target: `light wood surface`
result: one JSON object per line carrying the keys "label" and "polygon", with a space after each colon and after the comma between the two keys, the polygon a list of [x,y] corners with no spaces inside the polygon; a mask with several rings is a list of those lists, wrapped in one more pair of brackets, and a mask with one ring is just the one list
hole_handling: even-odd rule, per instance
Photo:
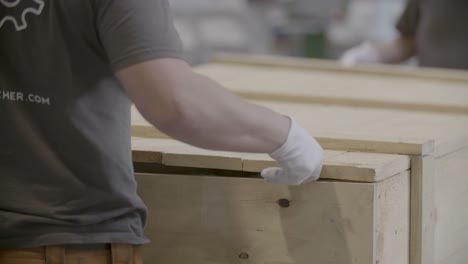
{"label": "light wood surface", "polygon": [[[328,182],[324,181],[309,184],[299,187],[290,187],[268,184],[261,180],[241,178],[173,175],[137,175],[139,186],[139,193],[149,208],[149,217],[146,233],[154,242],[144,248],[144,256],[147,261],[158,263],[199,264],[215,263],[290,264],[326,263],[333,264],[343,264],[408,263],[409,215],[409,173],[405,172],[386,181],[377,183]],[[290,207],[280,207],[278,203],[279,199],[287,199]]]}
{"label": "light wood surface", "polygon": [[[398,110],[370,109],[338,106],[315,105],[292,103],[255,101],[253,102],[282,113],[291,115],[310,131],[324,148],[334,150],[358,151],[382,153],[414,155],[426,155],[435,152],[434,156],[441,156],[468,145],[468,115],[454,115],[438,113],[416,112],[410,112]],[[132,110],[133,135],[141,137],[161,137],[160,133],[155,130],[141,117],[137,111]]]}
{"label": "light wood surface", "polygon": [[245,65],[268,67],[273,67],[297,69],[302,69],[312,71],[324,71],[340,73],[348,73],[359,74],[367,76],[377,75],[387,77],[393,77],[423,79],[438,80],[458,82],[464,82],[468,81],[468,75],[466,70],[460,70],[437,68],[415,67],[408,67],[399,65],[377,64],[367,64],[357,65],[353,67],[343,67],[336,61],[317,59],[278,56],[260,55],[248,54],[220,53],[215,56],[213,60],[214,63]]}
{"label": "light wood surface", "polygon": [[[214,79],[230,89],[257,103],[297,118],[306,126],[325,148],[337,150],[349,150],[417,155],[428,155],[435,151],[435,156],[441,156],[468,145],[468,71],[459,70],[429,69],[416,68],[412,70],[394,66],[378,65],[344,68],[333,62],[282,57],[223,54],[212,63],[198,67],[197,71]],[[436,146],[432,149],[431,140],[435,140]]]}
{"label": "light wood surface", "polygon": [[[352,135],[344,133],[328,133],[328,137],[316,136],[315,137],[322,147],[329,150],[360,151],[372,153],[405,154],[403,155],[423,155],[434,152],[434,141],[425,139],[403,138],[387,138],[375,136],[366,136]],[[170,139],[170,137],[148,124],[142,124],[140,125],[132,125],[132,135],[136,137],[147,138],[166,139]],[[443,152],[458,148],[459,146],[458,141],[450,142],[451,144],[444,145]]]}
{"label": "light wood surface", "polygon": [[[272,206],[271,197],[284,196],[308,205],[288,216],[287,227],[296,222],[305,235],[312,232],[307,224],[324,220],[335,211],[345,212],[338,217],[342,229],[337,231],[326,227],[315,235],[325,244],[316,263],[350,263],[340,258],[361,260],[357,263],[404,263],[411,258],[411,264],[464,264],[468,258],[468,210],[466,206],[468,195],[468,113],[467,81],[466,72],[428,69],[405,73],[389,68],[370,68],[342,69],[330,64],[278,60],[274,58],[256,60],[226,59],[221,68],[214,64],[199,69],[247,97],[258,99],[253,102],[294,117],[315,136],[323,147],[328,149],[321,181],[309,188],[308,196],[293,196],[290,188],[264,185],[262,179],[244,178],[203,177],[199,183],[199,177],[171,176],[158,177],[166,188],[160,189],[152,185],[145,186],[143,192],[163,192],[162,196],[155,195],[163,201],[169,200],[169,190],[175,190],[176,207],[163,203],[154,206],[163,208],[162,214],[176,217],[179,210],[187,212],[188,218],[171,222],[166,218],[162,226],[155,226],[148,231],[152,234],[161,234],[162,246],[153,247],[149,256],[168,262],[183,263],[192,260],[202,263],[310,263],[310,259],[305,259],[314,243],[309,236],[301,237],[298,231],[285,230]],[[242,153],[214,152],[192,148],[172,140],[153,128],[133,109],[132,116],[133,154],[136,161],[162,164],[174,166],[257,172],[275,164],[268,156]],[[353,232],[360,233],[362,237],[347,236],[350,231],[346,223],[355,221],[372,222],[372,245],[368,243],[368,231],[360,225],[351,225]],[[411,200],[407,196],[409,186],[397,175],[411,167]],[[363,206],[363,196],[351,197],[358,193],[371,197],[373,221],[369,221],[370,205]],[[252,219],[264,220],[271,224],[259,229],[273,232],[258,231],[251,224]],[[346,210],[350,204],[344,198],[359,202],[354,209],[363,213],[357,216]],[[324,205],[308,204],[314,193],[322,194]],[[202,199],[189,203],[185,195],[192,192]],[[249,254],[248,260],[238,258],[244,253]],[[336,256],[327,262],[319,257]],[[210,191],[202,193],[195,190],[205,188]],[[411,218],[405,216],[411,205]],[[184,231],[201,228],[203,232]],[[238,193],[247,193],[254,196],[242,196]],[[182,224],[187,229],[175,229]],[[211,224],[221,229],[209,229]],[[410,224],[411,232],[405,232]],[[219,244],[223,250],[215,250]],[[413,155],[410,161],[407,155]]]}
{"label": "light wood surface", "polygon": [[383,264],[390,263],[410,263],[410,228],[410,178],[409,173],[403,173],[398,177],[393,177],[380,183],[375,185],[375,218],[374,222],[375,228],[375,259],[373,263],[379,263]]}
{"label": "light wood surface", "polygon": [[435,228],[434,251],[436,264],[463,264],[467,263],[468,257],[468,208],[467,204],[468,200],[468,148],[465,148],[445,156],[441,157],[436,160],[436,176],[434,180],[434,191],[435,211],[430,219],[436,222]]}
{"label": "light wood surface", "polygon": [[[282,113],[293,116],[316,137],[330,137],[345,139],[361,138],[375,141],[390,142],[408,143],[409,147],[415,141],[426,142],[427,148],[422,145],[422,150],[435,150],[430,147],[431,141],[434,141],[437,155],[443,155],[451,152],[462,146],[467,145],[468,127],[468,115],[454,115],[437,113],[417,112],[411,112],[399,110],[372,109],[336,106],[299,104],[276,102],[256,102],[259,104]],[[386,145],[379,148],[376,152],[384,153],[389,151]],[[402,154],[410,149],[406,149],[407,145],[403,143],[400,149]],[[432,152],[414,154],[426,155]]]}
{"label": "light wood surface", "polygon": [[230,90],[246,98],[258,100],[273,100],[289,102],[297,102],[321,104],[330,104],[360,107],[417,110],[438,112],[461,113],[468,114],[468,82],[451,82],[436,80],[391,77],[386,78],[378,75],[357,75],[353,73],[343,72],[314,71],[297,69],[264,67],[245,65],[219,64],[212,63],[197,68],[197,72],[212,78],[225,86]]}
{"label": "light wood surface", "polygon": [[411,160],[411,239],[410,250],[411,264],[434,264],[439,262],[434,262],[434,244],[436,223],[434,218],[435,210],[434,194],[436,186],[434,184],[436,176],[435,165],[435,159],[431,156],[421,157],[423,156],[414,156]]}
{"label": "light wood surface", "polygon": [[[260,154],[239,153],[212,151],[196,148],[174,140],[168,139],[153,139],[132,137],[132,142],[133,158],[134,162],[155,163],[170,166],[241,171],[252,172],[261,172],[265,167],[276,166],[276,164],[268,155]],[[396,175],[410,168],[410,157],[403,155],[380,154],[370,153],[358,153],[326,150],[325,154],[324,167],[321,176],[322,179],[328,179],[354,181],[361,182],[376,182],[381,181]]]}

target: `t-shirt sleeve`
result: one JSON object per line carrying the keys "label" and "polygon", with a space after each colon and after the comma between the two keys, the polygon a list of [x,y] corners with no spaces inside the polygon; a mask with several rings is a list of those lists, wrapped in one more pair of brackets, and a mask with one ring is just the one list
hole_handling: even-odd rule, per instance
{"label": "t-shirt sleeve", "polygon": [[182,46],[180,38],[174,26],[168,0],[146,0],[142,1],[128,0],[95,0],[94,4],[95,12],[95,19],[97,34],[104,49],[112,68],[116,71],[135,64],[154,59],[165,58],[178,58],[183,59],[182,53]]}
{"label": "t-shirt sleeve", "polygon": [[407,6],[406,7],[398,22],[396,27],[399,32],[404,36],[415,36],[416,34],[419,21],[420,17],[420,11],[419,0],[408,0]]}

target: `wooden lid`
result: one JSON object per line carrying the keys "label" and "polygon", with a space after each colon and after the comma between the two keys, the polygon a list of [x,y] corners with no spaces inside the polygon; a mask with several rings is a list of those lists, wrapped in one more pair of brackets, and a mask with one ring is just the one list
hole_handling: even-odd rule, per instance
{"label": "wooden lid", "polygon": [[[211,151],[200,149],[169,139],[144,138],[132,137],[132,146],[134,162],[153,163],[177,167],[183,167],[226,170],[250,172],[261,172],[262,169],[277,165],[268,155]],[[403,155],[399,155],[368,153],[359,153],[340,151],[333,151],[327,150],[325,153],[325,159],[321,179],[343,180],[347,181],[364,182],[376,182],[384,180],[407,170],[410,168],[410,157]]]}

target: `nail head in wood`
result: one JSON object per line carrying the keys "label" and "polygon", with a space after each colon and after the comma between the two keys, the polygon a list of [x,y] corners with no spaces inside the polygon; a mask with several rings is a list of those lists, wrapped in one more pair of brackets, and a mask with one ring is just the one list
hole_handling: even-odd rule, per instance
{"label": "nail head in wood", "polygon": [[247,253],[243,252],[240,254],[239,253],[239,258],[242,259],[248,259],[249,257],[249,255]]}
{"label": "nail head in wood", "polygon": [[284,208],[288,208],[290,205],[290,201],[287,199],[286,199],[282,198],[284,199],[279,199],[277,202],[280,207]]}

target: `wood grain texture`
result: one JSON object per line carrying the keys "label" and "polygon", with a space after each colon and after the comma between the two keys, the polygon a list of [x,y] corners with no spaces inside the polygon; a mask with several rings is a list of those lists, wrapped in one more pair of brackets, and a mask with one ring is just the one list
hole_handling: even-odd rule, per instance
{"label": "wood grain texture", "polygon": [[467,263],[468,257],[468,208],[467,204],[468,198],[468,147],[458,151],[436,159],[435,168],[436,175],[434,181],[434,197],[435,209],[434,213],[430,219],[435,222],[434,257],[433,263],[440,264],[463,264]]}
{"label": "wood grain texture", "polygon": [[[363,136],[357,136],[339,133],[334,135],[330,133],[328,137],[314,136],[323,148],[330,150],[355,151],[360,151],[372,153],[383,153],[394,154],[415,155],[432,153],[434,150],[434,143],[432,140],[420,139],[415,139],[411,138],[403,139]],[[141,125],[132,125],[131,131],[133,137],[163,139],[170,139],[170,137],[148,124]],[[443,148],[439,148],[440,152],[445,153],[455,148],[459,147],[458,142],[453,141],[451,145],[447,145]]]}
{"label": "wood grain texture", "polygon": [[[254,101],[253,102],[279,112],[293,116],[302,125],[310,131],[325,149],[412,155],[427,155],[435,152],[435,156],[441,156],[468,145],[468,115],[457,115],[438,113],[416,112],[410,112],[398,110],[391,110],[375,109],[371,111],[365,108],[357,108],[337,106],[299,104],[294,103]],[[137,111],[132,111],[133,135],[144,137],[161,137],[161,133],[147,127],[151,127],[147,122],[143,120]]]}
{"label": "wood grain texture", "polygon": [[409,110],[420,111],[458,113],[468,114],[468,81],[458,83],[420,79],[385,78],[377,75],[364,76],[349,73],[323,72],[285,68],[276,68],[242,65],[220,64],[210,64],[196,68],[198,72],[221,83],[233,92],[246,98],[257,100],[271,100],[289,102],[319,104],[330,104],[357,107]]}
{"label": "wood grain texture", "polygon": [[161,156],[160,162],[155,160],[154,163],[158,163],[170,166],[187,167],[211,169],[229,170],[242,171],[243,165],[242,155],[238,153],[211,151],[198,148],[170,139],[153,139],[132,137],[132,142],[133,162],[148,162],[148,153],[154,152],[157,157]]}
{"label": "wood grain texture", "polygon": [[373,263],[384,264],[409,263],[414,264],[410,260],[410,180],[409,171],[375,185],[375,218],[374,222],[375,228],[375,259]]}
{"label": "wood grain texture", "polygon": [[[134,162],[148,162],[149,153],[155,152],[154,156],[160,158],[160,164],[170,166],[240,171],[253,172],[261,172],[264,168],[277,165],[268,155],[257,155],[245,153],[222,152],[205,150],[193,147],[177,141],[168,139],[154,139],[140,138],[132,137],[132,146]],[[322,179],[326,179],[343,180],[361,182],[375,182],[384,180],[409,169],[410,167],[410,160],[408,156],[400,155],[365,153],[357,153],[326,150],[323,170],[321,176]],[[154,159],[149,162],[158,163],[159,160]]]}
{"label": "wood grain texture", "polygon": [[421,157],[423,156],[414,156],[411,161],[411,229],[410,233],[411,237],[410,242],[411,256],[410,254],[411,264],[434,264],[439,262],[434,262],[434,252],[435,248],[434,244],[436,223],[434,217],[435,212],[434,195],[437,186],[434,183],[436,177],[435,166],[435,159],[431,156]]}
{"label": "wood grain texture", "polygon": [[[139,193],[149,208],[149,218],[146,234],[154,241],[143,250],[146,261],[158,263],[199,264],[213,263],[292,264],[322,263],[339,264],[375,264],[377,259],[383,264],[398,260],[400,264],[407,264],[408,247],[408,229],[409,217],[407,209],[409,204],[408,191],[409,174],[406,172],[391,179],[389,184],[380,183],[318,182],[298,187],[289,187],[269,184],[257,179],[218,177],[170,175],[137,175],[139,186]],[[281,199],[286,199],[290,202],[287,207],[281,207],[277,201]],[[373,223],[383,221],[381,225]]]}
{"label": "wood grain texture", "polygon": [[[413,112],[398,110],[372,109],[324,105],[313,105],[293,103],[253,101],[256,103],[282,113],[293,116],[296,120],[310,131],[316,138],[331,138],[330,144],[345,145],[354,142],[356,148],[350,150],[383,153],[391,153],[391,151],[399,151],[392,153],[403,154],[426,155],[438,150],[438,155],[443,155],[451,152],[462,146],[468,145],[466,138],[468,134],[468,115],[456,115],[439,113]],[[367,144],[358,144],[362,142]]]}
{"label": "wood grain texture", "polygon": [[376,75],[388,77],[400,77],[420,79],[439,80],[453,82],[468,82],[468,75],[466,70],[460,70],[436,68],[417,67],[419,68],[406,67],[399,65],[377,64],[365,65],[357,65],[354,67],[341,67],[336,61],[304,58],[299,58],[280,56],[259,55],[247,54],[238,54],[220,53],[215,56],[213,62],[216,63],[245,65],[269,67],[274,67],[309,70],[314,71],[324,71],[340,73],[348,73],[359,74],[368,76]]}

